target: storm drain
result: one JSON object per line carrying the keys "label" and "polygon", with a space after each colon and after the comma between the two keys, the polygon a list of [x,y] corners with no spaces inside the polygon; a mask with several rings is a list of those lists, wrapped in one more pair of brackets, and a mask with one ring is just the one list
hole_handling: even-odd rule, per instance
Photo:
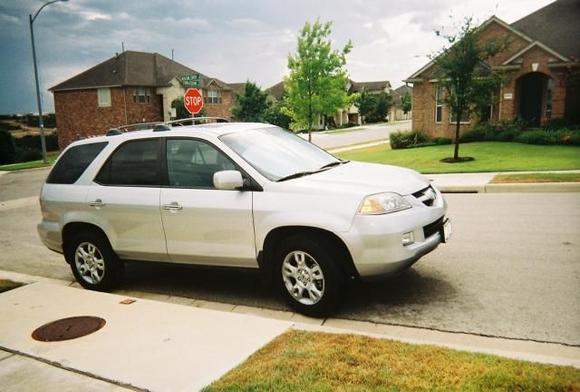
{"label": "storm drain", "polygon": [[77,316],[56,320],[43,325],[35,330],[32,334],[32,338],[38,341],[47,342],[53,342],[73,339],[88,335],[101,329],[106,323],[104,319],[92,316]]}

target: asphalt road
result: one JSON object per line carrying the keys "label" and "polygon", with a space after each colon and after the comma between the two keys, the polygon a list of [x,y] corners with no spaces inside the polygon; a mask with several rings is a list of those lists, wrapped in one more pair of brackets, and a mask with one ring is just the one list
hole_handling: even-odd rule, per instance
{"label": "asphalt road", "polygon": [[[580,194],[446,194],[454,227],[452,241],[426,256],[407,272],[389,280],[372,283],[356,284],[349,288],[344,305],[339,312],[338,317],[451,331],[580,345]],[[133,263],[127,266],[127,276],[123,289],[135,290],[285,310],[286,305],[269,289],[262,286],[256,272],[221,270],[143,263]],[[57,278],[72,279],[71,275],[61,256],[45,249],[37,238],[35,227],[40,218],[38,207],[32,203],[25,207],[0,208],[0,269]],[[40,185],[16,177],[28,174],[8,174],[0,177],[0,201],[23,191],[25,198]],[[20,190],[8,189],[16,185]]]}
{"label": "asphalt road", "polygon": [[[339,147],[380,141],[388,139],[390,134],[393,132],[411,129],[411,121],[403,121],[394,123],[364,125],[359,127],[335,131],[325,132],[316,132],[312,133],[312,142],[322,148],[330,149]],[[308,134],[300,134],[303,138],[307,139]]]}

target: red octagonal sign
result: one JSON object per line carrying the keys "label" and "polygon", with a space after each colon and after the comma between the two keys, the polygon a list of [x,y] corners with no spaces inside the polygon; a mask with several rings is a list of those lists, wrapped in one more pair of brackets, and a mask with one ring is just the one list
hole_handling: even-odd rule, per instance
{"label": "red octagonal sign", "polygon": [[203,98],[200,90],[195,88],[190,88],[185,92],[184,99],[184,105],[187,111],[192,114],[196,114],[200,112],[203,107]]}

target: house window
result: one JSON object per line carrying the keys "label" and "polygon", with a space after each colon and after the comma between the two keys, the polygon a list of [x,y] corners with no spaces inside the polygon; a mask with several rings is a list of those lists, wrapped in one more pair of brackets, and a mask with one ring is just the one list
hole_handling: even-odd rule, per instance
{"label": "house window", "polygon": [[210,89],[211,90],[207,90],[207,94],[205,98],[205,103],[212,104],[218,104],[222,102],[221,99],[221,92],[220,90]]}
{"label": "house window", "polygon": [[441,86],[437,85],[436,89],[435,104],[435,122],[439,124],[442,120],[443,108],[443,89]]}
{"label": "house window", "polygon": [[[464,110],[461,118],[460,123],[469,123],[470,121],[470,119],[469,112]],[[455,113],[450,113],[450,123],[456,123],[457,119],[457,117]]]}
{"label": "house window", "polygon": [[135,103],[141,103],[139,104],[149,103],[150,101],[150,90],[149,88],[141,87],[137,87],[136,89],[135,87],[133,98]]}
{"label": "house window", "polygon": [[111,92],[110,88],[99,88],[98,90],[97,88],[98,102],[98,106],[101,107],[110,107],[111,105]]}

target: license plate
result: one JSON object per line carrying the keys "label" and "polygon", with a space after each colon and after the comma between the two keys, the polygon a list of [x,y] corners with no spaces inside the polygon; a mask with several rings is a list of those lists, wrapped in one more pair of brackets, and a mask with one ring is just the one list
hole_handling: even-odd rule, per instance
{"label": "license plate", "polygon": [[451,219],[447,218],[443,223],[441,232],[441,236],[443,240],[443,242],[448,242],[452,235],[452,230]]}

